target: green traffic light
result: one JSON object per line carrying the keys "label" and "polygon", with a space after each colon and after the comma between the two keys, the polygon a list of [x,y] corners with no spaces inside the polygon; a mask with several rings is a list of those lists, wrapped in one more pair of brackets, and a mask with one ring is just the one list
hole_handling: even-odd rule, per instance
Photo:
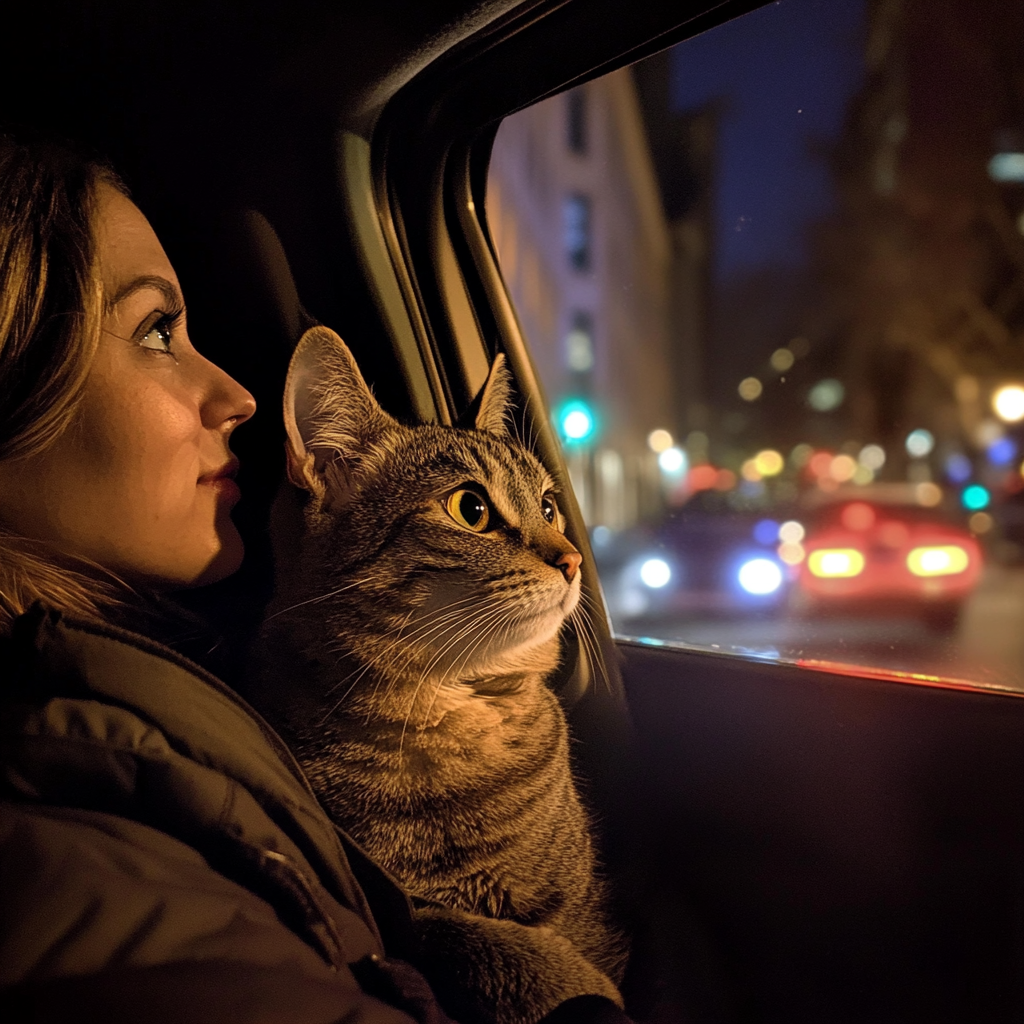
{"label": "green traffic light", "polygon": [[583,444],[592,439],[596,433],[597,427],[596,416],[590,406],[583,400],[576,399],[566,402],[560,409],[557,420],[561,434],[566,443],[575,444]]}

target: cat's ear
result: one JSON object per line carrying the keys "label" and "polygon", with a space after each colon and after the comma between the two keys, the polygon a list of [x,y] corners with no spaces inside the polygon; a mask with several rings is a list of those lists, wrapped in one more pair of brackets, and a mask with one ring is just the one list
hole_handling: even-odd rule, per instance
{"label": "cat's ear", "polygon": [[481,395],[479,409],[474,423],[475,429],[500,434],[507,433],[512,394],[512,381],[511,376],[505,364],[505,357],[503,353],[497,353]]}
{"label": "cat's ear", "polygon": [[288,476],[292,483],[309,491],[328,506],[340,506],[358,485],[372,455],[374,444],[383,434],[400,427],[381,407],[366,384],[349,349],[335,332],[321,325],[308,328],[299,340],[290,362],[285,388],[283,406]]}

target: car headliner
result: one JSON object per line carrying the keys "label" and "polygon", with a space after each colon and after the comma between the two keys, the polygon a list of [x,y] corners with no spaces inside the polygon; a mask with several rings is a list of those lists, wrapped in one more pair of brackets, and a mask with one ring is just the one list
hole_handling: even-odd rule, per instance
{"label": "car headliner", "polygon": [[111,119],[112,109],[122,108],[127,127],[137,126],[143,104],[156,103],[167,112],[206,120],[222,130],[275,92],[300,109],[347,111],[356,126],[380,107],[403,84],[441,52],[519,4],[514,0],[425,0],[377,0],[373,3],[276,2],[261,0],[243,5],[225,1],[186,5],[159,0],[111,0],[98,4],[44,1],[20,9],[21,31],[4,33],[0,78],[4,86],[3,120],[60,126],[81,123],[84,111],[92,106],[95,120]]}

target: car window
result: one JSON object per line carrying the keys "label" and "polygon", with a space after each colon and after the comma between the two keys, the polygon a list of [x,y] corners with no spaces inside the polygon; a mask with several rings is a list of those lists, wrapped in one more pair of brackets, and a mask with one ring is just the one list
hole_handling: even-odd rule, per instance
{"label": "car window", "polygon": [[941,684],[1024,689],[1024,62],[1019,5],[950,0],[928,5],[882,0],[781,0],[645,60],[550,98],[505,119],[496,136],[488,179],[487,224],[522,328],[545,386],[617,634],[801,664]]}

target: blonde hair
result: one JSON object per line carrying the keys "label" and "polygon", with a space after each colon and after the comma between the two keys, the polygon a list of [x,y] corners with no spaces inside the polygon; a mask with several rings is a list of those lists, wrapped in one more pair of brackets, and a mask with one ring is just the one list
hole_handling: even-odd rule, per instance
{"label": "blonde hair", "polygon": [[[96,266],[93,223],[98,185],[104,182],[126,194],[124,186],[111,169],[63,144],[0,135],[0,462],[27,458],[42,452],[65,431],[75,415],[99,340],[103,301]],[[101,617],[120,602],[120,586],[96,567],[69,562],[42,543],[11,534],[0,523],[0,634],[37,599],[78,616]]]}

